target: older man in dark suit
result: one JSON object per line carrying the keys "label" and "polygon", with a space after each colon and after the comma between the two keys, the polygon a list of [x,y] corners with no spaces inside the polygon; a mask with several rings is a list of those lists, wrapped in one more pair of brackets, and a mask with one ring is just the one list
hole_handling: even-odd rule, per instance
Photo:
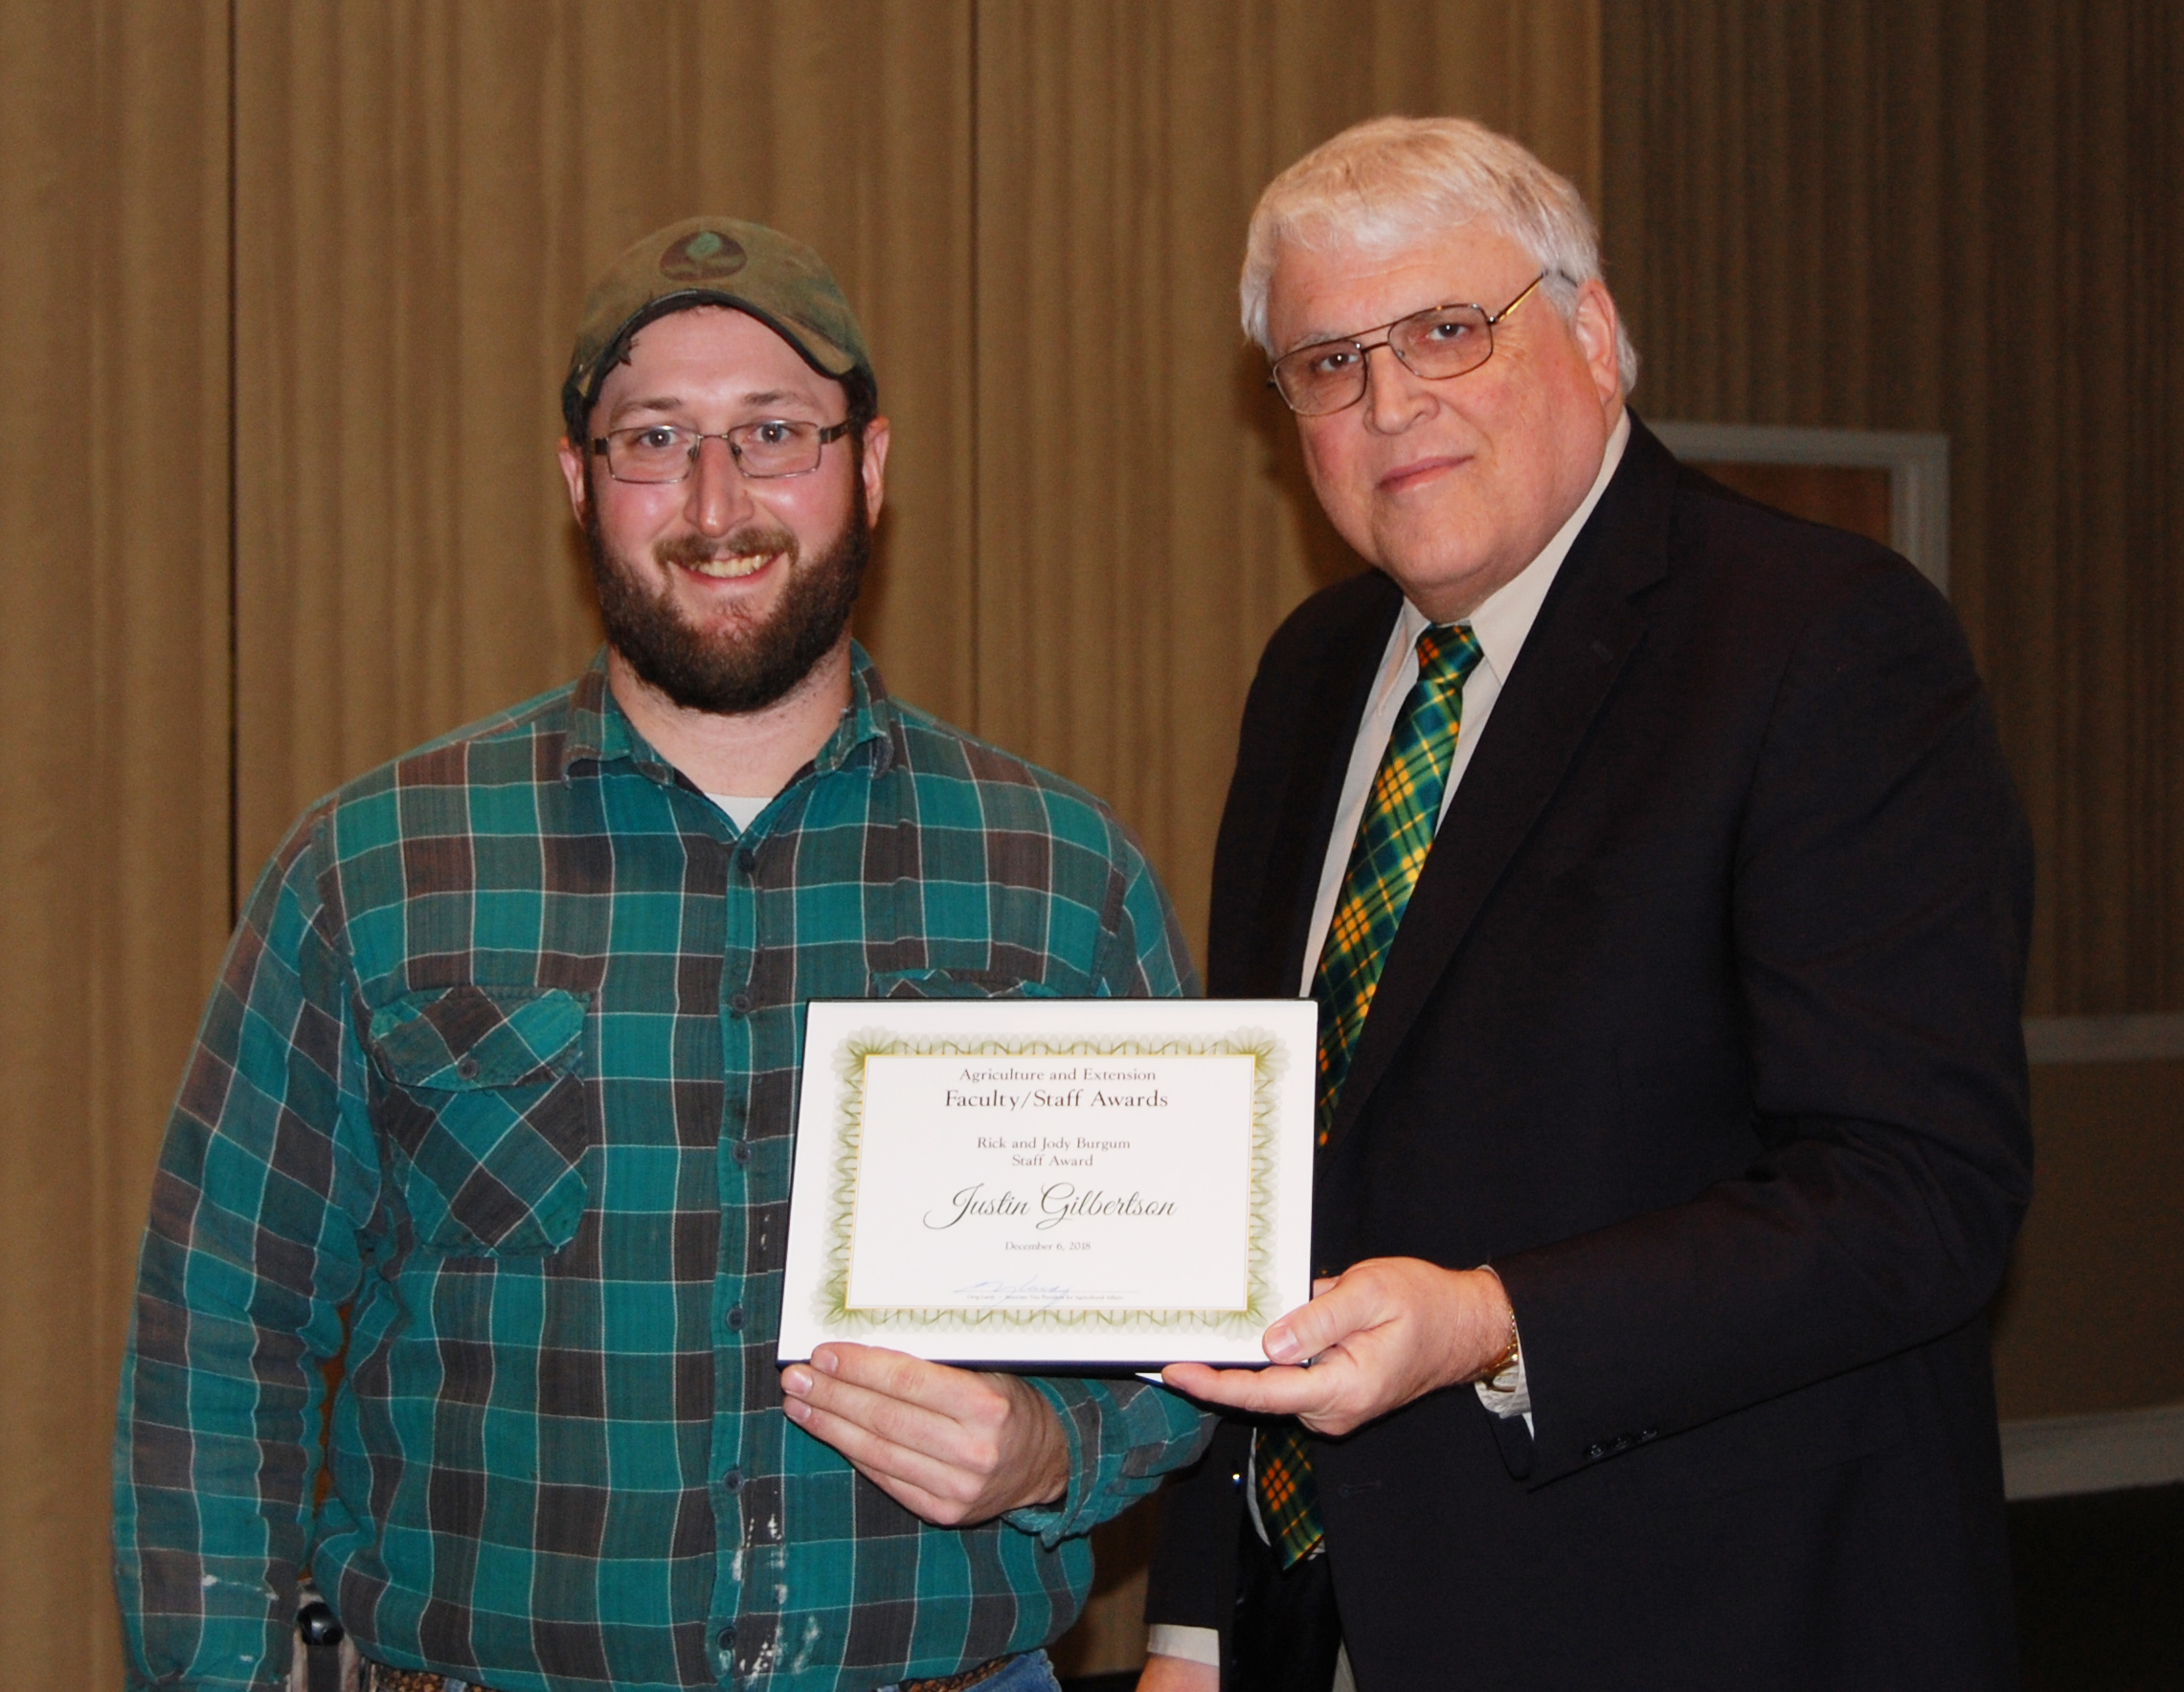
{"label": "older man in dark suit", "polygon": [[1314,1300],[1270,1328],[1264,1372],[1172,1366],[1168,1383],[1236,1413],[1196,1476],[1169,1493],[1152,1590],[1150,1687],[1328,1685],[1339,1643],[1364,1692],[1437,1686],[1992,1687],[2015,1683],[1999,1462],[1984,1319],[2031,1185],[2020,1004],[2031,883],[2029,842],[1967,643],[1941,596],[1885,549],[1755,507],[1677,465],[1624,406],[1634,370],[1579,196],[1516,144],[1461,121],[1380,120],[1338,137],[1275,180],[1254,215],[1243,286],[1247,327],[1269,353],[1323,508],[1373,571],[1312,598],[1274,635],[1250,695],[1217,860],[1209,976],[1220,995],[1312,994],[1322,1004]]}

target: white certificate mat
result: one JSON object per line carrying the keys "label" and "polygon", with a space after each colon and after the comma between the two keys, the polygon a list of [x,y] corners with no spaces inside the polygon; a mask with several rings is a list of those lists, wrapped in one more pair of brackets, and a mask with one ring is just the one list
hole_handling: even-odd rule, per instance
{"label": "white certificate mat", "polygon": [[822,1341],[859,1341],[950,1363],[1150,1366],[1175,1361],[1264,1364],[1259,1338],[1271,1320],[1308,1298],[1316,1006],[1310,1001],[954,1000],[816,1001],[808,1009],[779,1346],[782,1361],[803,1360]]}

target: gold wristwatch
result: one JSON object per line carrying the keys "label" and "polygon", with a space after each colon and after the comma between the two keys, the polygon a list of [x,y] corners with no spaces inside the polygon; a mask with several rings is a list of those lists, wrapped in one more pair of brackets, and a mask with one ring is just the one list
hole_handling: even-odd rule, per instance
{"label": "gold wristwatch", "polygon": [[[1515,1390],[1515,1383],[1504,1381],[1520,1363],[1521,1353],[1517,1319],[1512,1306],[1506,1341],[1499,1351],[1472,1380],[1486,1391],[1508,1392]],[[1499,1281],[1500,1277],[1489,1265],[1482,1264],[1477,1267]]]}

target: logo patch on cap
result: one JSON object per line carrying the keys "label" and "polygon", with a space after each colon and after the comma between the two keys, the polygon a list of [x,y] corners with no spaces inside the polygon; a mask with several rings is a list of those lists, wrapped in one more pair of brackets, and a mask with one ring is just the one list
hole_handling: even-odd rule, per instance
{"label": "logo patch on cap", "polygon": [[744,247],[732,237],[709,230],[699,230],[671,246],[662,257],[657,267],[662,275],[679,282],[697,282],[725,279],[741,270],[749,260]]}

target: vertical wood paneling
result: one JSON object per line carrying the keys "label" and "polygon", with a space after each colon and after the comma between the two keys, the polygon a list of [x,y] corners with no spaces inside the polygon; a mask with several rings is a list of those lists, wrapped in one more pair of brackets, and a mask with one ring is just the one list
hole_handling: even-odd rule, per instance
{"label": "vertical wood paneling", "polygon": [[1951,592],[1986,669],[2012,760],[2033,816],[2041,867],[2031,1008],[2037,1015],[2184,1008],[2184,761],[2174,730],[2184,708],[2184,421],[2175,340],[2184,286],[2176,208],[2184,203],[2184,11],[2150,0],[1798,0],[1759,8],[1726,0],[1655,0],[1605,10],[1606,219],[1611,281],[1647,359],[1636,404],[1655,417],[1948,431],[1952,446]]}
{"label": "vertical wood paneling", "polygon": [[1550,161],[1587,181],[1597,158],[1597,9],[1568,2],[1528,8],[1396,0],[1341,10],[1293,0],[1054,6],[1035,0],[979,0],[978,8],[978,728],[1107,796],[1143,836],[1198,944],[1203,936],[1212,843],[1245,688],[1268,633],[1306,592],[1358,566],[1318,515],[1297,466],[1292,424],[1262,386],[1264,366],[1236,330],[1235,281],[1250,205],[1275,171],[1340,127],[1381,111],[1464,112],[1534,140]]}
{"label": "vertical wood paneling", "polygon": [[69,6],[7,0],[0,20],[0,359],[11,390],[0,439],[0,708],[12,732],[0,787],[0,1681],[26,1687],[114,1685],[121,1674],[106,1540],[107,1464],[118,1359],[159,1127],[225,932],[227,863],[227,21],[224,4]]}
{"label": "vertical wood paneling", "polygon": [[963,7],[898,0],[793,9],[759,3],[686,7],[486,0],[363,8],[242,0],[237,79],[238,411],[248,447],[239,471],[241,874],[251,874],[288,820],[309,798],[421,738],[560,682],[583,664],[598,640],[586,575],[553,462],[558,389],[585,286],[625,244],[655,226],[706,210],[760,218],[806,238],[829,259],[865,321],[897,438],[878,573],[859,626],[901,690],[947,714],[969,715],[969,18]]}

